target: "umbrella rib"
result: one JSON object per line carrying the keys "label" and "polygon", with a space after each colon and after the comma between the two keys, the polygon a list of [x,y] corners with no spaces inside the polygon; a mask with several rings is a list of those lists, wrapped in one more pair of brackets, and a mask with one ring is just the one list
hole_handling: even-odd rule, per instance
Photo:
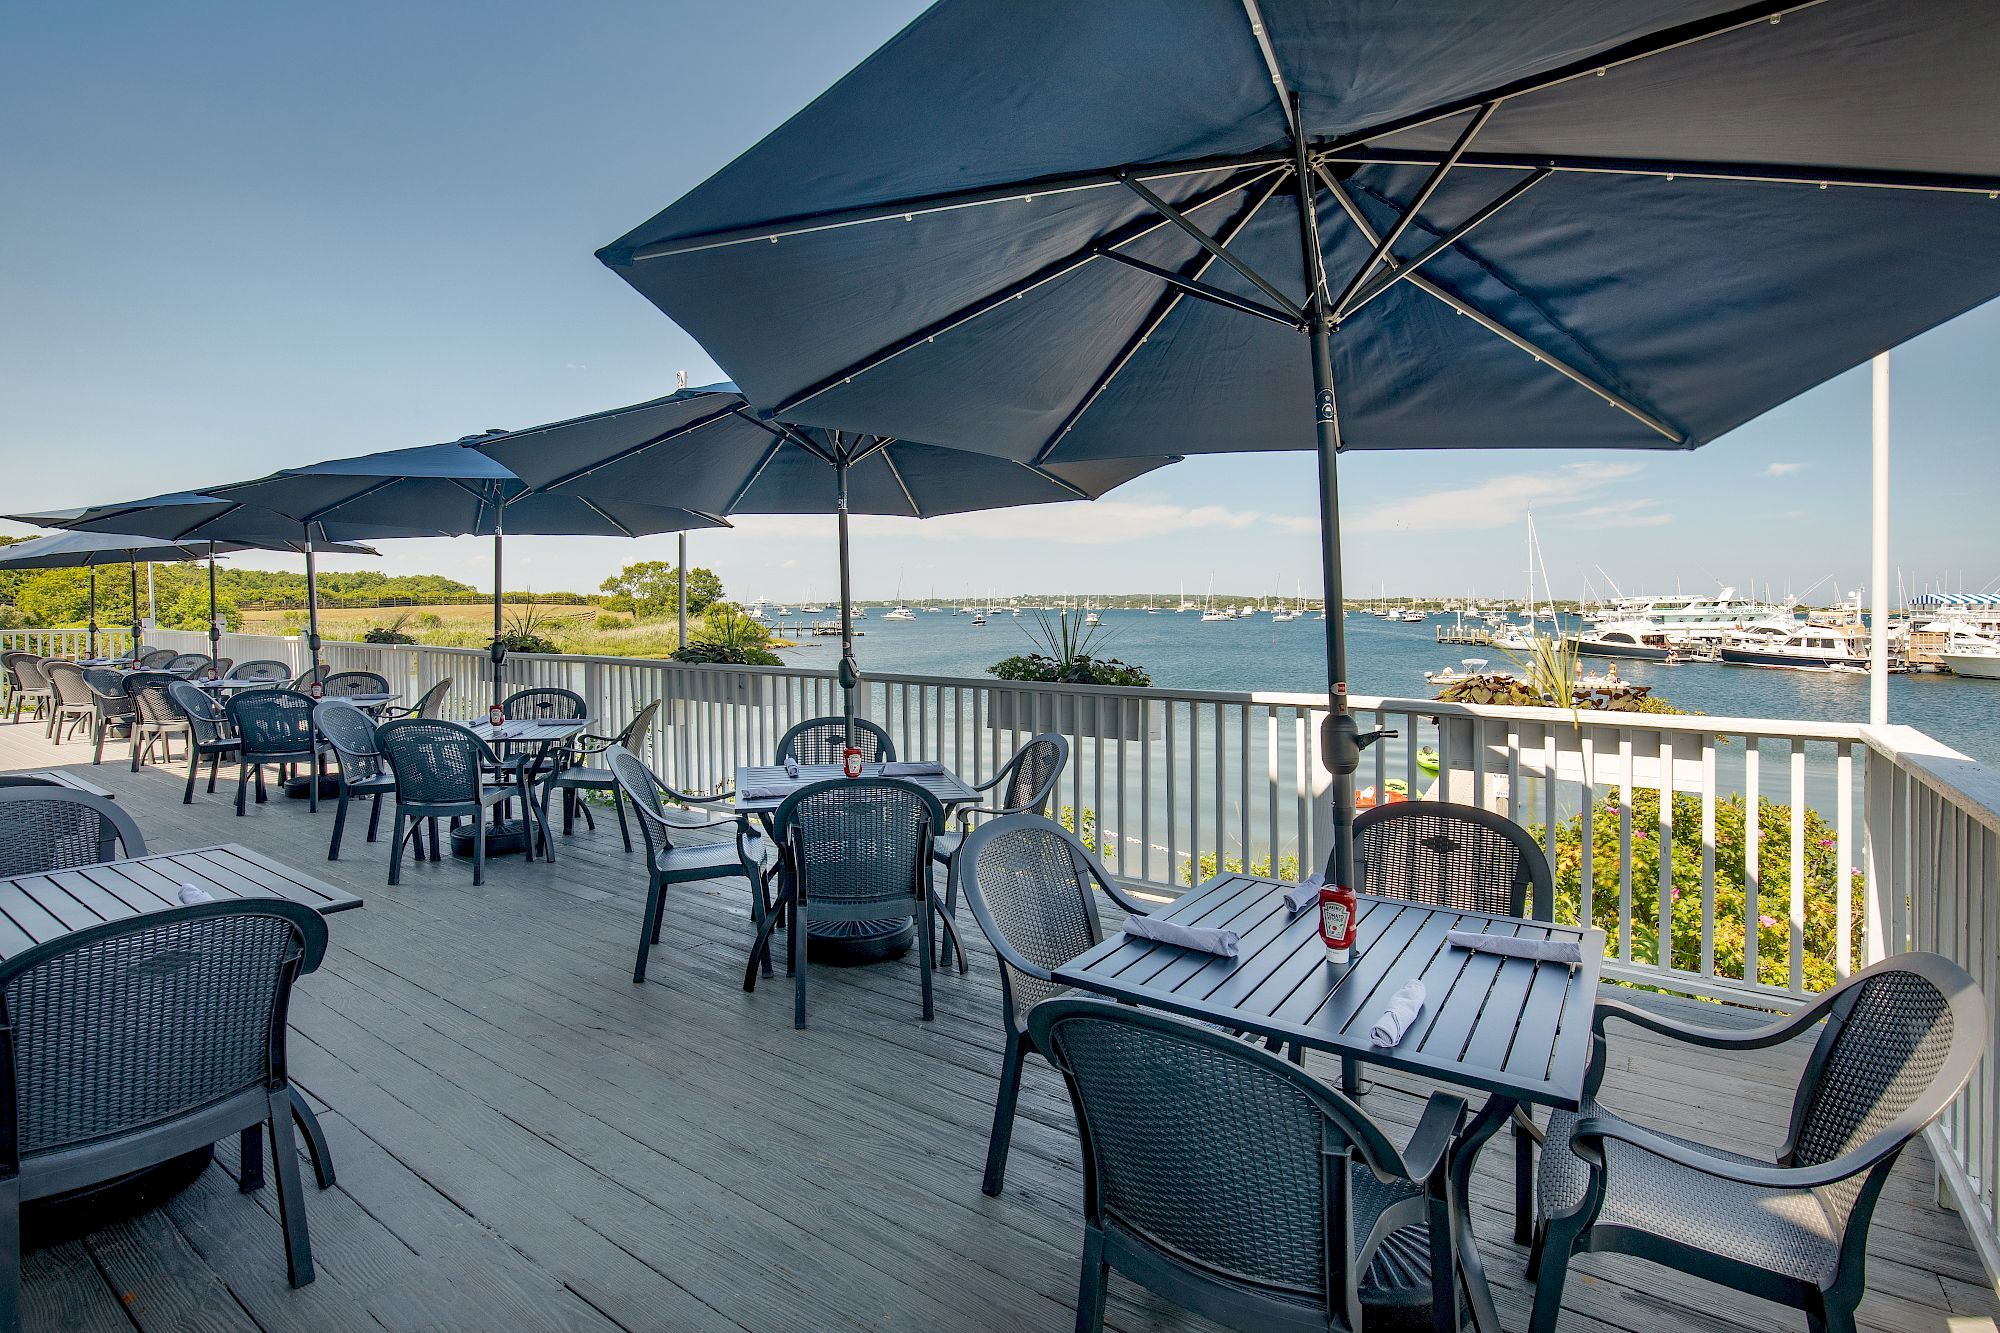
{"label": "umbrella rib", "polygon": [[1302,137],[1303,128],[1294,113],[1290,90],[1269,35],[1269,27],[1265,20],[1258,0],[1241,0],[1259,51],[1275,90],[1277,102],[1286,121],[1288,134],[1295,143]]}
{"label": "umbrella rib", "polygon": [[[1788,184],[1934,192],[1990,194],[2000,190],[2000,177],[1981,177],[1950,173],[1874,171],[1840,167],[1811,167],[1747,163],[1737,164],[1680,160],[1497,152],[1464,154],[1457,165],[1462,169],[1541,170],[1562,174],[1604,174],[1772,184]],[[1435,164],[1441,155],[1433,150],[1348,149],[1319,158],[1322,164],[1425,166]]]}
{"label": "umbrella rib", "polygon": [[325,515],[395,484],[404,479],[400,477],[390,477],[377,480],[351,495],[300,516],[299,520],[303,525],[323,521]]}
{"label": "umbrella rib", "polygon": [[[1694,448],[1692,435],[1671,425],[1617,391],[1606,386],[1552,354],[1463,299],[1420,274],[1410,274],[1408,282],[1534,358],[1681,447]],[[1372,240],[1376,233],[1343,186],[1324,167],[1316,168],[1325,184],[1362,236]]]}
{"label": "umbrella rib", "polygon": [[[785,416],[802,404],[921,345],[926,344],[1000,307],[1101,257],[1103,251],[1139,240],[1171,224],[1165,218],[1141,218],[1112,234],[1050,264],[871,353],[785,399],[770,410],[773,416]],[[1260,172],[1247,178],[1230,180],[1192,201],[1185,211],[1190,213],[1254,185],[1265,174]]]}
{"label": "umbrella rib", "polygon": [[1070,493],[1077,498],[1083,500],[1090,500],[1094,497],[1085,489],[1060,477],[1039,464],[1019,464],[1041,478]]}
{"label": "umbrella rib", "polygon": [[558,476],[535,488],[536,491],[547,491],[570,484],[607,467],[630,458],[646,450],[702,428],[721,418],[737,411],[739,405],[734,404],[619,450],[586,466]]}
{"label": "umbrella rib", "polygon": [[1554,69],[1516,79],[1505,84],[1338,136],[1327,151],[1333,152],[1466,113],[1482,105],[1507,101],[1545,90],[1616,67],[1663,54],[1712,38],[1823,4],[1828,0],[1760,0],[1734,10],[1656,31]]}
{"label": "umbrella rib", "polygon": [[1435,166],[1414,197],[1393,224],[1375,244],[1370,255],[1327,308],[1336,323],[1343,317],[1348,304],[1375,270],[1389,255],[1394,244],[1417,217],[1480,132],[1490,121],[1499,107],[1496,101],[1482,106],[1463,129],[1450,150]]}
{"label": "umbrella rib", "polygon": [[724,513],[733,513],[739,504],[743,502],[749,491],[778,452],[783,446],[785,442],[782,438],[774,439],[751,472],[734,493],[725,507]]}
{"label": "umbrella rib", "polygon": [[1155,277],[1183,293],[1239,312],[1258,316],[1295,329],[1299,328],[1299,321],[1282,311],[1257,303],[1119,252],[1106,252],[1104,257]]}
{"label": "umbrella rib", "polygon": [[[1181,292],[1171,291],[1164,295],[1149,317],[1134,333],[1103,373],[1036,454],[1034,461],[1038,465],[1047,461],[1057,446],[1176,308],[1181,298]],[[1262,196],[1253,200],[1240,216],[1225,227],[1222,233],[1225,245],[1233,242],[1277,192],[1287,176],[1275,173]],[[1214,256],[1205,254],[1194,272],[1197,279],[1214,263]]]}
{"label": "umbrella rib", "polygon": [[1477,211],[1469,218],[1417,256],[1401,261],[1356,293],[1344,309],[1336,312],[1337,321],[1349,318],[1398,282],[1414,275],[1417,270],[1446,250],[1455,246],[1473,231],[1553,173],[1549,168],[1541,168],[1515,184]]}
{"label": "umbrella rib", "polygon": [[626,538],[637,538],[637,534],[597,503],[587,497],[579,496],[577,498],[582,504],[614,527]]}
{"label": "umbrella rib", "polygon": [[837,466],[837,461],[806,434],[788,423],[761,420],[746,404],[730,409],[747,422],[767,432],[782,442],[787,442],[801,448],[828,466]]}
{"label": "umbrella rib", "polygon": [[1216,172],[1279,167],[1289,164],[1289,155],[1266,150],[1254,153],[1093,170],[811,214],[774,219],[767,222],[697,234],[638,247],[627,256],[619,257],[615,247],[606,247],[597,253],[605,263],[620,266],[752,242],[774,243],[792,237],[881,221],[910,220],[914,217],[997,203],[1028,202],[1051,195],[1116,186],[1127,174],[1156,182]]}
{"label": "umbrella rib", "polygon": [[919,519],[926,517],[896,465],[892,456],[884,447],[879,451],[890,473],[910,506],[911,516]]}
{"label": "umbrella rib", "polygon": [[1127,176],[1123,182],[1153,209],[1193,239],[1212,255],[1223,260],[1267,295],[1296,322],[1304,321],[1304,310],[1262,275],[1209,234],[1135,178]]}

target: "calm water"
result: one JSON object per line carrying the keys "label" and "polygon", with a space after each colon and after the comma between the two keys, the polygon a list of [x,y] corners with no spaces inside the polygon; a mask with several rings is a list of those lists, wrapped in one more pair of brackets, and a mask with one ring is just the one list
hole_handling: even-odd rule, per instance
{"label": "calm water", "polygon": [[[1160,687],[1236,691],[1311,691],[1324,689],[1323,622],[1311,616],[1279,625],[1264,617],[1202,625],[1195,614],[1106,611],[1093,652],[1145,667]],[[1669,667],[1643,662],[1619,662],[1619,673],[1681,707],[1713,716],[1835,721],[1866,720],[1867,677],[1699,664]],[[886,622],[871,608],[855,651],[864,671],[976,677],[1006,655],[1034,651],[1031,614],[995,617],[984,627],[973,627],[970,616],[920,613],[914,622]],[[1436,644],[1432,637],[1439,617],[1419,626],[1351,615],[1347,620],[1351,689],[1362,696],[1429,697],[1423,672],[1454,665],[1464,656],[1487,656],[1498,669],[1508,665],[1498,651]],[[1935,675],[1905,675],[1890,678],[1891,721],[1914,725],[1987,765],[2000,766],[2000,683]],[[838,639],[807,639],[783,656],[797,665],[831,667],[838,658]]]}

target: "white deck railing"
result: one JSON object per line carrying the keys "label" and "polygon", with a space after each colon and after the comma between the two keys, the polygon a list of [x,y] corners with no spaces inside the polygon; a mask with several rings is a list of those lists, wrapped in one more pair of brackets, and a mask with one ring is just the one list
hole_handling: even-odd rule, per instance
{"label": "white deck railing", "polygon": [[[43,656],[80,657],[87,653],[90,638],[88,628],[61,628],[57,629],[0,629],[0,651],[27,651]],[[99,654],[115,656],[124,653],[131,645],[130,627],[100,627],[96,638]],[[184,637],[201,637],[175,635],[176,644]],[[163,642],[159,646],[176,646]]]}
{"label": "white deck railing", "polygon": [[[1786,1009],[1889,951],[1933,949],[1962,963],[1994,998],[2000,987],[2000,778],[1909,727],[1449,705],[1429,700],[1355,698],[1359,724],[1400,733],[1367,751],[1358,785],[1479,804],[1555,839],[1559,915],[1602,925],[1612,944],[1608,976],[1680,993]],[[1290,876],[1319,864],[1327,845],[1325,778],[1316,748],[1324,696],[1031,685],[991,680],[876,674],[866,681],[858,711],[887,728],[902,754],[943,759],[959,772],[984,780],[1030,733],[1057,730],[1073,748],[1058,804],[1113,871],[1142,891],[1170,895],[1226,866]],[[653,698],[664,705],[648,758],[679,786],[700,792],[727,787],[738,764],[767,762],[780,735],[796,721],[839,711],[839,689],[828,671],[688,665],[655,659],[511,655],[505,665],[506,686],[554,685],[576,690],[609,731]],[[1997,1269],[1995,1183],[2000,1180],[2000,1059],[1988,1059],[1972,1089],[1932,1134],[1945,1178]],[[324,654],[333,667],[377,670],[408,698],[449,676],[454,716],[476,716],[490,695],[484,651],[329,642]],[[296,639],[229,635],[224,652],[303,663]],[[205,650],[199,634],[155,633],[160,645]]]}

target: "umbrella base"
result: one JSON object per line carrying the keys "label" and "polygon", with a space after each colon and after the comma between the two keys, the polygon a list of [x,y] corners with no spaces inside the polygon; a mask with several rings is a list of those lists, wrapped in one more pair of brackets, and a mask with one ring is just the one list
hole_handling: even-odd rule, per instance
{"label": "umbrella base", "polygon": [[23,1250],[35,1250],[62,1243],[155,1208],[194,1183],[207,1168],[213,1157],[213,1147],[205,1146],[165,1162],[64,1193],[21,1204],[21,1242]]}
{"label": "umbrella base", "polygon": [[[298,800],[308,799],[311,794],[312,780],[310,773],[287,780],[283,785],[284,795],[288,798]],[[340,791],[339,780],[336,776],[324,775],[319,780],[319,797],[323,800],[331,798],[337,799]]]}
{"label": "umbrella base", "polygon": [[[517,819],[488,823],[486,827],[486,850],[488,856],[518,854],[522,853],[527,845],[526,823]],[[469,859],[473,856],[474,848],[473,832],[470,825],[462,825],[450,832],[450,847],[453,855]]]}
{"label": "umbrella base", "polygon": [[846,921],[812,922],[808,930],[807,956],[810,962],[837,965],[863,965],[899,958],[911,948],[916,936],[914,923],[908,917],[881,921],[851,922]]}

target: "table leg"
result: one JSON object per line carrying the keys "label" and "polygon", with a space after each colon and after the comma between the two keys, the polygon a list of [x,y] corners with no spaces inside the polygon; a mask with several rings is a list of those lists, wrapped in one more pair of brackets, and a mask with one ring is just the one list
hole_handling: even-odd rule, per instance
{"label": "table leg", "polygon": [[1460,1134],[1451,1151],[1449,1166],[1449,1194],[1455,1204],[1453,1226],[1457,1241],[1459,1267],[1474,1327],[1482,1333],[1500,1333],[1501,1327],[1471,1229],[1468,1201],[1471,1176],[1480,1150],[1503,1127],[1510,1123],[1517,1101],[1497,1093],[1490,1096],[1475,1118]]}

